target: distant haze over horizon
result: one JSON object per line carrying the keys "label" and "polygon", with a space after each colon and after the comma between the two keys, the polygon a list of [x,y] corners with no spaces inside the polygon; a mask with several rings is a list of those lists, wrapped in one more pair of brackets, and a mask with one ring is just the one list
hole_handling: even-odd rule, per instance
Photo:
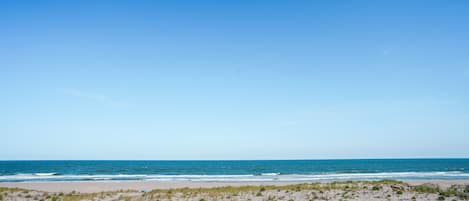
{"label": "distant haze over horizon", "polygon": [[0,160],[99,159],[214,160],[399,158],[469,158],[469,25],[469,1],[293,1],[120,1],[5,1],[0,3]]}

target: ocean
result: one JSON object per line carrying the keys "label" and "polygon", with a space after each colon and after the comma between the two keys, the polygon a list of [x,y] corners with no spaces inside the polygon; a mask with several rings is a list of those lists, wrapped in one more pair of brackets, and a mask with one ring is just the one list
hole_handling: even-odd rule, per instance
{"label": "ocean", "polygon": [[337,180],[377,180],[388,179],[411,180],[428,180],[435,179],[444,180],[469,179],[469,159],[357,159],[355,160],[277,160],[203,161],[87,161],[0,161],[0,182],[28,182],[61,181],[101,181],[105,180],[118,181],[205,181],[209,182],[224,181],[234,182],[241,181],[302,181],[307,182]]}

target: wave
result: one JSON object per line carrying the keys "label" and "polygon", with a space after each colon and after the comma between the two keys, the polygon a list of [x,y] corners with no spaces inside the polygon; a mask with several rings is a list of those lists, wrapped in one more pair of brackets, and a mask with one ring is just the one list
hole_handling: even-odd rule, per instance
{"label": "wave", "polygon": [[424,179],[445,179],[449,180],[454,179],[469,179],[469,173],[457,171],[452,171],[448,172],[393,172],[371,173],[325,173],[303,174],[291,174],[269,173],[263,173],[259,175],[250,174],[240,175],[156,175],[134,174],[100,175],[62,175],[55,173],[42,173],[26,174],[4,175],[0,176],[0,182],[53,181],[104,181],[108,180],[123,181],[137,181],[141,180],[146,181],[196,181],[209,182],[224,181],[231,182],[268,181],[302,181],[306,182],[334,180],[369,180],[392,179],[408,180],[411,179],[415,180]]}
{"label": "wave", "polygon": [[264,176],[276,176],[281,174],[279,173],[262,173],[259,175]]}
{"label": "wave", "polygon": [[60,174],[53,172],[55,173],[34,173],[34,175],[39,176],[47,176],[58,175]]}

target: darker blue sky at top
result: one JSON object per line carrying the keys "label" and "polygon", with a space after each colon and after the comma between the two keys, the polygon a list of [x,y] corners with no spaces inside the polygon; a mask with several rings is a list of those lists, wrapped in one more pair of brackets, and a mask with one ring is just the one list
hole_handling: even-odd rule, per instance
{"label": "darker blue sky at top", "polygon": [[[400,79],[411,79],[421,83],[431,80],[430,86],[437,84],[434,79],[445,81],[454,79],[452,75],[446,75],[446,68],[465,63],[468,27],[463,24],[468,20],[465,1],[448,3],[441,1],[361,1],[357,2],[333,1],[299,1],[286,3],[281,1],[203,1],[199,2],[187,1],[162,2],[148,1],[131,2],[127,1],[9,1],[1,3],[2,41],[4,60],[19,64],[6,69],[16,72],[21,67],[32,68],[23,60],[53,60],[53,62],[36,62],[34,68],[49,68],[58,71],[82,70],[89,68],[95,70],[98,65],[103,71],[140,68],[144,72],[159,65],[165,65],[160,71],[172,71],[190,74],[229,70],[240,74],[247,68],[269,78],[269,74],[296,74],[307,76],[313,74],[334,74],[334,78],[366,85],[384,76],[395,84],[406,84]],[[398,58],[382,57],[388,54],[398,54]],[[359,74],[372,75],[362,77]],[[408,78],[402,74],[411,74]]]}
{"label": "darker blue sky at top", "polygon": [[[145,159],[266,158],[392,157],[436,156],[451,157],[469,156],[469,149],[461,142],[468,141],[469,99],[469,1],[385,1],[103,1],[0,1],[0,112],[0,132],[9,142],[0,155],[0,159],[31,158],[132,158],[138,156]],[[159,148],[139,148],[149,142],[138,142],[133,139],[174,142],[179,139],[187,139],[182,150],[161,143]],[[24,140],[41,138],[40,143],[64,148],[63,155],[53,153],[52,147],[39,152],[35,141]],[[84,136],[75,147],[89,145],[90,152],[79,153],[68,138]],[[113,143],[129,142],[135,150],[121,153]],[[247,141],[256,142],[245,152],[238,153],[234,148]],[[95,157],[91,152],[103,148],[111,151]],[[330,142],[330,148],[321,144],[321,140]],[[94,138],[97,142],[86,142],[85,137]],[[198,150],[196,144],[202,144],[205,148]],[[427,136],[433,140],[418,141]],[[384,142],[390,142],[385,147],[378,147]],[[400,146],[401,151],[392,149]],[[57,139],[53,142],[44,139]]]}

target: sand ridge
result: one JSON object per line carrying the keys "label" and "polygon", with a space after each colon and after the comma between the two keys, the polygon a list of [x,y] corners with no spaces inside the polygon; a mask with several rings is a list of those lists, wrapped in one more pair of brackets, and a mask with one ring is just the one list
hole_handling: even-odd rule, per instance
{"label": "sand ridge", "polygon": [[231,182],[227,183],[215,182],[112,182],[54,182],[32,183],[0,183],[0,191],[3,201],[48,201],[107,200],[140,201],[161,200],[191,200],[195,201],[224,200],[228,201],[237,200],[263,201],[268,200],[283,200],[287,201],[300,200],[399,200],[469,200],[469,180],[458,180],[444,181],[440,180],[418,181],[409,181],[403,182],[399,181],[383,180],[385,181],[335,182],[301,183],[271,182]]}

